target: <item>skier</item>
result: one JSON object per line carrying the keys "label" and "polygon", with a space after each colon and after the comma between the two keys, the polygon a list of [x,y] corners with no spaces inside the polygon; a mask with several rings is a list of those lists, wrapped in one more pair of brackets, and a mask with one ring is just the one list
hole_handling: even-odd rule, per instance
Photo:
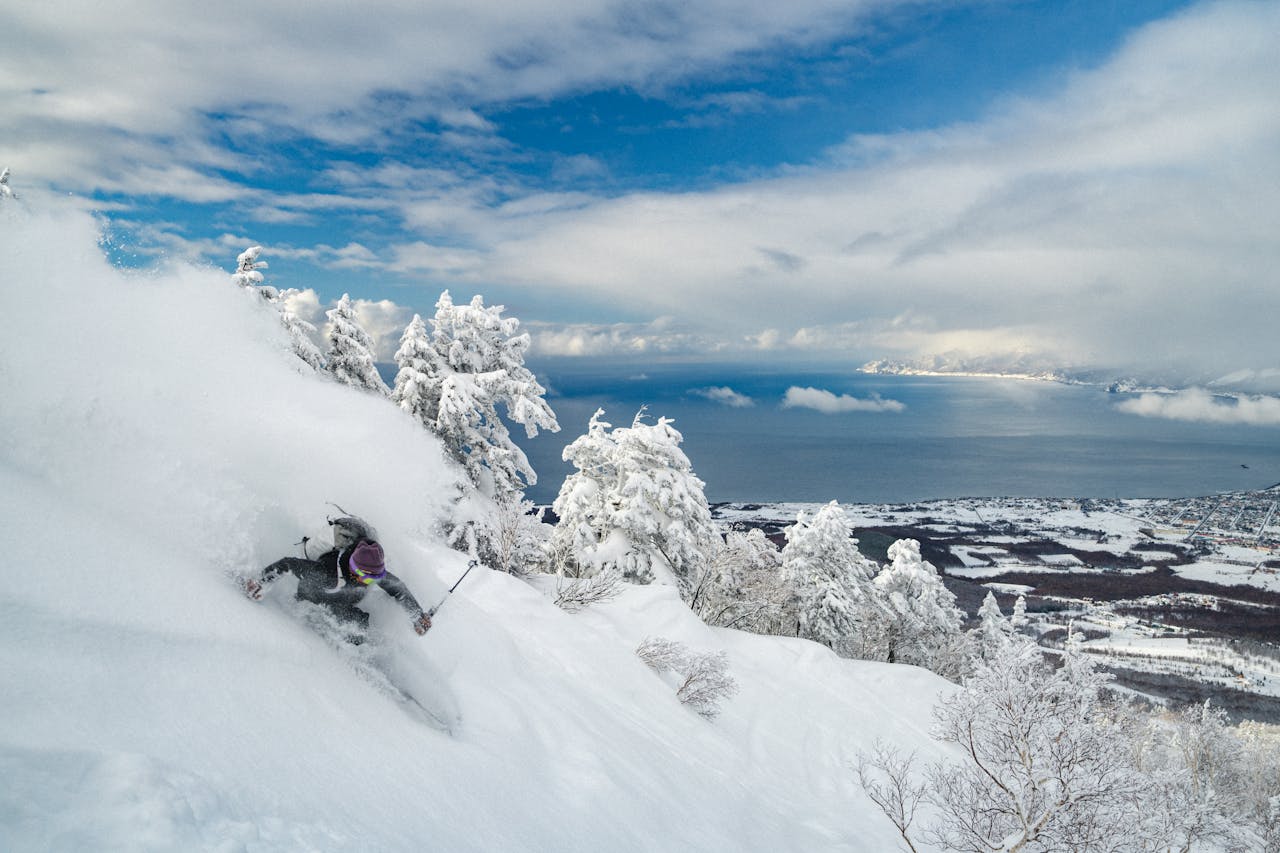
{"label": "skier", "polygon": [[415,632],[421,636],[431,627],[431,619],[400,579],[386,569],[383,548],[373,539],[361,538],[346,544],[338,542],[336,547],[316,559],[284,558],[269,565],[258,579],[249,578],[243,583],[246,594],[255,601],[261,601],[266,586],[284,572],[291,572],[299,579],[296,598],[324,606],[343,622],[351,623],[360,630],[367,629],[369,614],[357,606],[373,586],[378,586],[395,599],[410,615]]}

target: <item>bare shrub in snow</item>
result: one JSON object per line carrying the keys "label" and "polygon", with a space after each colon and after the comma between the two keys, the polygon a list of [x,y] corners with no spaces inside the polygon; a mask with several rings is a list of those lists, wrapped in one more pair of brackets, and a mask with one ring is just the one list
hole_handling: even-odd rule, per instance
{"label": "bare shrub in snow", "polygon": [[658,673],[675,673],[681,680],[676,690],[677,699],[708,719],[718,716],[720,702],[738,693],[738,685],[728,672],[728,660],[726,652],[694,653],[684,644],[663,638],[646,638],[637,649],[636,653],[644,663]]}
{"label": "bare shrub in snow", "polygon": [[686,666],[684,681],[677,691],[677,697],[704,717],[713,718],[718,715],[720,702],[736,694],[738,690],[737,682],[729,675],[727,653],[719,652],[692,655]]}
{"label": "bare shrub in snow", "polygon": [[856,768],[859,781],[865,793],[898,830],[904,842],[913,853],[917,850],[910,836],[910,830],[921,802],[925,799],[927,788],[916,777],[914,754],[903,756],[895,749],[877,740],[870,755],[860,752]]}
{"label": "bare shrub in snow", "polygon": [[574,613],[592,605],[614,598],[622,590],[622,581],[620,573],[615,570],[607,570],[586,578],[561,578],[557,586],[554,603],[567,612]]}
{"label": "bare shrub in snow", "polygon": [[679,672],[685,667],[689,653],[688,647],[679,642],[657,637],[649,637],[644,640],[637,649],[636,653],[640,660],[656,672]]}
{"label": "bare shrub in snow", "polygon": [[548,558],[547,550],[553,528],[541,521],[541,516],[532,502],[515,495],[507,495],[495,501],[493,512],[479,523],[477,533],[479,553],[483,562],[490,567],[516,575],[526,575],[542,570]]}

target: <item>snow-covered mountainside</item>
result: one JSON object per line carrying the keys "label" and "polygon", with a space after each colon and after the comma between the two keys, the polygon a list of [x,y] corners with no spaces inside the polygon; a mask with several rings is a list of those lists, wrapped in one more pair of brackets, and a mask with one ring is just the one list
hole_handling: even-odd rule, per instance
{"label": "snow-covered mountainside", "polygon": [[[375,610],[388,648],[434,678],[462,715],[452,735],[425,725],[402,702],[292,614],[286,584],[277,584],[261,605],[247,599],[230,577],[295,553],[300,535],[316,531],[333,501],[376,523],[393,569],[424,603],[438,600],[467,563],[439,539],[457,478],[436,441],[387,401],[320,378],[296,361],[277,315],[219,271],[178,267],[159,274],[125,275],[103,260],[92,219],[76,212],[32,213],[11,204],[0,213],[6,323],[0,339],[0,510],[6,542],[0,601],[0,850],[849,850],[894,850],[896,833],[861,793],[849,763],[878,737],[931,758],[942,748],[928,738],[931,706],[948,683],[919,669],[843,660],[814,643],[708,628],[694,618],[669,587],[631,587],[612,601],[570,616],[553,605],[544,589],[484,568],[471,574],[419,639],[394,605]],[[679,640],[698,652],[725,650],[739,689],[713,721],[694,714],[633,652],[651,635]]]}

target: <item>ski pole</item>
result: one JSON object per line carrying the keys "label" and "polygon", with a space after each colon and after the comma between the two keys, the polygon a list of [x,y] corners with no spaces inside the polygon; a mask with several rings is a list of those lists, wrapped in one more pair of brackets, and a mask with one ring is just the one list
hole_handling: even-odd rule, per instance
{"label": "ski pole", "polygon": [[471,558],[465,571],[441,599],[439,602],[427,611],[428,618],[433,617],[441,606],[445,603],[449,595],[451,595],[474,567],[478,565],[478,560]]}

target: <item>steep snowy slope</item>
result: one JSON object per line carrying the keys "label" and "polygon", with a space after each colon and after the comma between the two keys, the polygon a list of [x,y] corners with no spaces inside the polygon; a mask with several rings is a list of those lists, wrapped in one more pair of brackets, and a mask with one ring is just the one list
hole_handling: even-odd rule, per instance
{"label": "steep snowy slope", "polygon": [[[285,584],[258,605],[242,596],[227,573],[264,566],[322,523],[330,500],[368,517],[380,530],[391,566],[425,603],[436,600],[466,564],[438,541],[456,477],[434,441],[390,404],[297,370],[275,315],[217,271],[177,268],[156,275],[123,275],[102,260],[91,219],[73,212],[34,213],[0,205],[5,321],[0,341],[0,512],[6,544],[0,598],[0,850],[60,850],[890,850],[896,834],[857,791],[848,764],[877,737],[929,753],[929,707],[948,685],[923,670],[841,661],[813,643],[707,629],[664,587],[634,587],[614,601],[577,615],[563,614],[535,586],[485,569],[473,573],[441,611],[431,633],[418,639],[394,605],[375,608],[391,649],[457,701],[463,719],[451,736],[429,727],[291,613]],[[741,689],[713,722],[693,714],[633,653],[647,635],[675,638],[700,651],[726,650]]]}

